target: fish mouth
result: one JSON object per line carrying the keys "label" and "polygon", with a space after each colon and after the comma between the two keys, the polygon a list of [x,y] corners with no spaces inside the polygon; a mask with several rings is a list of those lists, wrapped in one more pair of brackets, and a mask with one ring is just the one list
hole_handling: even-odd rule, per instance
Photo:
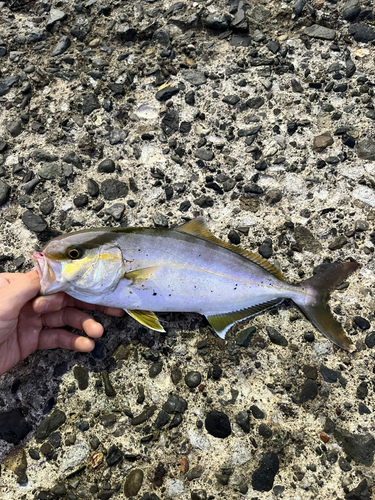
{"label": "fish mouth", "polygon": [[34,251],[36,252],[30,252],[30,256],[33,262],[35,270],[37,271],[40,279],[40,286],[41,284],[40,294],[44,295],[52,293],[59,290],[60,286],[58,276],[56,276],[56,272],[48,262],[45,256],[42,252]]}

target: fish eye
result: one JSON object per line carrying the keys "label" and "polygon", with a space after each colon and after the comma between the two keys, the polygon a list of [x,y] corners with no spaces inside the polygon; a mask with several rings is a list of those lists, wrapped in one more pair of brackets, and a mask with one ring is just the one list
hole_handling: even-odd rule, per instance
{"label": "fish eye", "polygon": [[81,248],[77,247],[70,247],[67,251],[67,255],[70,259],[75,260],[79,258],[83,255],[83,252]]}

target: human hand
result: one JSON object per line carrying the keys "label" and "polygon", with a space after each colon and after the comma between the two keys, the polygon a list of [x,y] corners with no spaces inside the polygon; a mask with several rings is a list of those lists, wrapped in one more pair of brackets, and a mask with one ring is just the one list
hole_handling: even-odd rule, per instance
{"label": "human hand", "polygon": [[121,316],[124,312],[120,309],[89,304],[75,299],[61,292],[48,296],[36,297],[40,289],[39,275],[35,270],[25,274],[17,273],[6,273],[0,274],[0,376],[38,349],[47,349],[62,348],[85,352],[92,351],[96,343],[91,339],[73,334],[60,327],[67,326],[82,330],[90,337],[95,338],[101,337],[104,331],[102,325],[97,322],[89,315],[79,309],[97,310],[113,316]]}

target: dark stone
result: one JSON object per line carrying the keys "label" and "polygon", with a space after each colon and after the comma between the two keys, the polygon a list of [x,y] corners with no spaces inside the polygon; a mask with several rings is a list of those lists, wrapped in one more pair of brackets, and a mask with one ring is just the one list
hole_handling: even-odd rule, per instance
{"label": "dark stone", "polygon": [[315,24],[313,25],[308,27],[303,30],[303,33],[313,38],[315,38],[325,40],[334,40],[336,36],[336,31],[332,29],[322,26]]}
{"label": "dark stone", "polygon": [[215,410],[211,410],[208,414],[205,420],[205,427],[208,433],[215,437],[223,439],[227,437],[231,434],[231,428],[229,420],[227,415],[222,412],[219,412]]}
{"label": "dark stone", "polygon": [[179,426],[180,425],[182,421],[182,417],[180,413],[176,413],[173,418],[168,428],[169,429],[175,428]]}
{"label": "dark stone", "polygon": [[[162,89],[157,92],[155,96],[158,101],[163,102],[164,102],[170,99],[175,95],[179,94],[180,89],[176,87],[171,86]],[[185,99],[186,101],[186,96]]]}
{"label": "dark stone", "polygon": [[95,109],[100,109],[100,104],[97,97],[95,93],[90,93],[84,97],[82,107],[82,111],[83,115],[87,116],[91,114]]}
{"label": "dark stone", "polygon": [[287,339],[275,329],[269,326],[266,326],[266,330],[268,334],[270,341],[274,344],[286,347],[288,343]]}
{"label": "dark stone", "polygon": [[10,186],[1,180],[0,181],[0,206],[1,206],[8,202],[8,201],[10,197],[11,190]]}
{"label": "dark stone", "polygon": [[266,439],[269,439],[271,436],[272,438],[272,431],[266,424],[262,423],[259,427],[259,435],[260,435]]}
{"label": "dark stone", "polygon": [[258,251],[263,258],[267,259],[271,257],[273,253],[272,245],[272,241],[270,238],[266,238],[260,246],[259,245]]}
{"label": "dark stone", "polygon": [[239,245],[241,241],[240,238],[239,234],[235,231],[234,230],[230,230],[229,235],[228,233],[228,238],[231,243],[235,245]]}
{"label": "dark stone", "polygon": [[318,253],[322,248],[321,244],[315,239],[313,235],[308,228],[307,228],[299,224],[295,226],[294,233],[296,241],[297,246],[303,250],[309,251],[313,253]]}
{"label": "dark stone", "polygon": [[91,25],[88,19],[83,16],[78,16],[75,23],[72,27],[70,31],[71,35],[81,41],[83,41],[91,30]]}
{"label": "dark stone", "polygon": [[131,425],[136,426],[141,424],[145,422],[151,418],[155,412],[157,408],[156,406],[151,406],[142,411],[138,416],[133,418],[131,421]]}
{"label": "dark stone", "polygon": [[204,470],[203,466],[199,465],[198,465],[194,467],[187,472],[186,477],[188,481],[192,481],[195,479],[197,479],[203,475]]}
{"label": "dark stone", "polygon": [[362,464],[368,467],[372,466],[374,458],[375,446],[375,439],[370,433],[364,434],[354,434],[342,429],[336,429],[334,434],[336,438],[341,445],[345,453],[358,464]]}
{"label": "dark stone", "polygon": [[233,105],[237,104],[240,100],[240,97],[236,95],[226,95],[228,96],[224,96],[224,97],[222,100],[223,102],[228,104]]}
{"label": "dark stone", "polygon": [[252,414],[255,419],[264,419],[266,418],[266,414],[257,406],[256,405],[252,405],[250,408],[250,410]]}
{"label": "dark stone", "polygon": [[196,371],[189,371],[185,376],[185,381],[186,385],[190,388],[194,388],[198,386],[201,382],[201,376],[200,372]]}
{"label": "dark stone", "polygon": [[204,161],[211,161],[214,157],[214,153],[210,150],[203,148],[198,148],[195,153],[195,157],[200,159]]}
{"label": "dark stone", "polygon": [[253,325],[239,332],[238,337],[237,335],[236,341],[237,345],[247,348],[248,347],[253,336],[256,331],[256,329]]}
{"label": "dark stone", "polygon": [[182,77],[191,84],[194,85],[198,86],[202,85],[206,83],[206,79],[205,74],[201,72],[193,69],[182,70]]}
{"label": "dark stone", "polygon": [[348,21],[353,21],[358,16],[361,11],[361,8],[359,4],[358,0],[349,0],[349,1],[345,3],[342,9],[342,14],[344,19]]}
{"label": "dark stone", "polygon": [[53,432],[48,438],[48,440],[50,443],[55,449],[61,446],[61,442],[62,438],[61,434],[58,432]]}
{"label": "dark stone", "polygon": [[219,365],[215,364],[212,367],[212,377],[214,380],[218,380],[221,378],[222,374],[222,369]]}
{"label": "dark stone", "polygon": [[89,200],[87,195],[83,194],[81,194],[75,197],[74,197],[73,201],[74,205],[78,208],[81,208],[87,205]]}
{"label": "dark stone", "polygon": [[368,396],[368,387],[366,382],[364,381],[362,381],[357,388],[356,393],[357,398],[363,400]]}
{"label": "dark stone", "polygon": [[345,494],[345,500],[371,500],[371,492],[368,486],[367,480],[363,479],[356,488]]}
{"label": "dark stone", "polygon": [[239,426],[246,434],[250,432],[250,420],[249,415],[247,411],[240,411],[235,417],[236,422]]}
{"label": "dark stone", "polygon": [[258,109],[264,105],[265,100],[264,98],[259,96],[259,97],[250,98],[246,103],[246,106],[251,109]]}
{"label": "dark stone", "polygon": [[203,208],[208,208],[213,206],[214,202],[214,201],[211,197],[204,195],[201,196],[201,197],[194,200],[194,203],[200,207]]}
{"label": "dark stone", "polygon": [[317,397],[318,391],[317,385],[315,381],[310,379],[308,379],[304,382],[299,398],[299,403],[304,403],[308,401],[313,400]]}
{"label": "dark stone", "polygon": [[375,345],[375,330],[367,335],[365,339],[365,343],[368,348],[373,348]]}
{"label": "dark stone", "polygon": [[293,5],[293,9],[296,15],[299,16],[300,16],[307,1],[308,0],[296,0],[296,1]]}
{"label": "dark stone", "polygon": [[140,469],[132,469],[127,476],[125,481],[124,488],[124,493],[127,498],[129,498],[137,495],[142,485],[144,477],[144,472]]}
{"label": "dark stone", "polygon": [[156,362],[151,365],[148,372],[150,378],[154,378],[161,373],[163,365],[162,361],[158,361],[160,362]]}
{"label": "dark stone", "polygon": [[9,411],[0,413],[0,438],[5,441],[14,445],[19,445],[20,443],[27,435],[32,429],[32,427],[29,422],[25,419],[22,408],[17,408]]}
{"label": "dark stone", "polygon": [[364,403],[360,402],[358,406],[358,411],[360,415],[371,414],[371,411]]}
{"label": "dark stone", "polygon": [[98,183],[94,180],[92,179],[88,179],[87,184],[87,190],[90,196],[93,197],[97,197],[99,194],[99,187]]}
{"label": "dark stone", "polygon": [[120,198],[126,197],[128,193],[128,186],[124,183],[116,179],[108,179],[103,181],[101,185],[101,191],[104,199],[111,201]]}
{"label": "dark stone", "polygon": [[73,372],[74,376],[78,383],[78,388],[81,390],[85,390],[88,388],[89,380],[89,374],[87,368],[84,366],[75,366],[73,370]]}
{"label": "dark stone", "polygon": [[271,41],[267,43],[267,48],[274,54],[276,54],[280,49],[280,44],[277,40],[275,41]]}
{"label": "dark stone", "polygon": [[268,191],[267,192],[265,196],[265,201],[271,205],[273,205],[279,202],[282,198],[282,191],[276,188]]}
{"label": "dark stone", "polygon": [[319,370],[325,382],[330,383],[334,383],[337,381],[338,377],[338,373],[335,371],[326,367],[327,366],[321,365]]}
{"label": "dark stone", "polygon": [[359,316],[355,316],[354,319],[354,324],[357,326],[362,330],[367,330],[369,329],[371,325],[370,325],[369,321],[364,318]]}
{"label": "dark stone", "polygon": [[166,402],[163,406],[163,410],[167,413],[171,414],[176,412],[179,413],[184,413],[187,408],[187,402],[181,397],[171,394]]}
{"label": "dark stone", "polygon": [[161,121],[161,128],[167,137],[169,137],[179,130],[179,116],[178,112],[174,109],[172,108],[168,108],[162,120]]}
{"label": "dark stone", "polygon": [[350,59],[347,59],[346,62],[346,76],[347,78],[351,78],[354,74],[356,71],[356,66],[354,62]]}
{"label": "dark stone", "polygon": [[344,472],[348,472],[353,469],[352,468],[348,461],[343,457],[339,457],[339,461],[338,462],[340,469],[344,471]]}
{"label": "dark stone", "polygon": [[78,421],[76,425],[78,429],[82,432],[86,432],[90,427],[89,423],[87,421],[81,420],[79,421]]}
{"label": "dark stone", "polygon": [[182,121],[180,125],[180,133],[184,134],[188,134],[191,130],[191,126],[192,128],[191,122]]}
{"label": "dark stone", "polygon": [[303,87],[299,81],[295,79],[291,79],[291,82],[292,90],[297,93],[303,93],[304,91]]}
{"label": "dark stone", "polygon": [[98,166],[97,171],[100,173],[113,173],[115,170],[115,164],[113,160],[111,159],[104,159]]}
{"label": "dark stone", "polygon": [[42,232],[47,229],[48,226],[45,220],[41,217],[35,214],[32,211],[28,210],[22,214],[22,220],[26,227],[31,231],[37,232],[38,233]]}
{"label": "dark stone", "polygon": [[106,458],[106,462],[109,467],[111,467],[119,463],[123,458],[123,453],[116,445],[112,445],[109,449]]}
{"label": "dark stone", "polygon": [[355,41],[362,43],[366,43],[375,40],[375,30],[371,27],[365,24],[357,23],[353,24],[351,24],[348,29],[348,33],[354,37]]}
{"label": "dark stone", "polygon": [[53,212],[54,208],[54,202],[51,200],[47,200],[49,199],[42,201],[39,207],[39,208],[43,215],[48,215]]}
{"label": "dark stone", "polygon": [[101,373],[104,386],[105,394],[109,397],[114,397],[116,396],[116,392],[111,382],[108,371],[107,370],[103,370]]}
{"label": "dark stone", "polygon": [[116,415],[115,413],[108,413],[110,414],[105,414],[100,416],[100,421],[103,426],[107,428],[111,427],[115,424],[117,420]]}
{"label": "dark stone", "polygon": [[18,136],[22,133],[23,128],[22,127],[22,122],[21,120],[12,121],[8,127],[8,130],[12,137],[14,137],[14,138]]}
{"label": "dark stone", "polygon": [[195,93],[192,89],[191,91],[188,91],[185,95],[185,100],[186,104],[193,106],[195,105]]}
{"label": "dark stone", "polygon": [[167,413],[162,410],[161,410],[158,415],[154,423],[154,427],[157,429],[160,429],[168,423],[170,419],[170,417]]}
{"label": "dark stone", "polygon": [[64,424],[66,420],[66,416],[64,412],[58,409],[56,409],[51,415],[46,417],[40,424],[35,433],[35,437],[38,442],[42,441]]}
{"label": "dark stone", "polygon": [[[83,168],[82,163],[80,159],[77,154],[73,151],[69,151],[63,156],[62,160],[63,162],[74,165],[76,168],[81,169]],[[51,160],[54,161],[56,160]]]}
{"label": "dark stone", "polygon": [[370,161],[375,161],[375,141],[369,138],[368,138],[361,140],[357,145],[357,146],[356,150],[359,158]]}
{"label": "dark stone", "polygon": [[253,473],[252,480],[252,486],[254,490],[259,491],[269,491],[272,489],[275,475],[276,475],[279,469],[279,461],[278,457],[275,453],[271,452],[267,452],[263,457],[260,464],[259,468]]}
{"label": "dark stone", "polygon": [[60,55],[66,51],[70,46],[71,45],[71,41],[69,37],[65,35],[63,36],[62,36],[57,44],[51,53],[51,57],[54,57]]}
{"label": "dark stone", "polygon": [[225,15],[219,14],[210,14],[205,18],[204,22],[205,26],[209,29],[220,31],[223,31],[227,29],[229,22],[229,16],[224,14]]}

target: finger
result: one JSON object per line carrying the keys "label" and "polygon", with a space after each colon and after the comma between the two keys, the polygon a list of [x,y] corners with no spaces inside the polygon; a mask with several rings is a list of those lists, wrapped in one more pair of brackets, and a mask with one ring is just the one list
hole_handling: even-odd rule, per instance
{"label": "finger", "polygon": [[68,307],[58,311],[44,314],[42,317],[43,326],[51,328],[56,328],[64,326],[69,326],[76,329],[83,330],[88,336],[97,338],[101,337],[104,331],[103,326],[92,318],[90,315],[78,309]]}
{"label": "finger", "polygon": [[123,310],[119,308],[109,307],[86,303],[73,298],[62,292],[61,292],[48,296],[37,297],[33,303],[34,312],[39,313],[43,313],[57,311],[66,307],[71,307],[89,310],[96,310],[108,315],[120,317],[124,314]]}
{"label": "finger", "polygon": [[78,351],[81,352],[89,352],[93,350],[95,346],[95,342],[91,339],[73,334],[63,329],[43,329],[40,334],[38,345],[38,349],[51,349],[60,348]]}
{"label": "finger", "polygon": [[7,317],[12,318],[17,316],[22,308],[26,303],[37,295],[40,289],[40,282],[38,274],[35,270],[25,274],[19,273],[12,274],[8,273],[5,279],[8,280],[8,285],[2,288],[0,308],[5,312]]}

